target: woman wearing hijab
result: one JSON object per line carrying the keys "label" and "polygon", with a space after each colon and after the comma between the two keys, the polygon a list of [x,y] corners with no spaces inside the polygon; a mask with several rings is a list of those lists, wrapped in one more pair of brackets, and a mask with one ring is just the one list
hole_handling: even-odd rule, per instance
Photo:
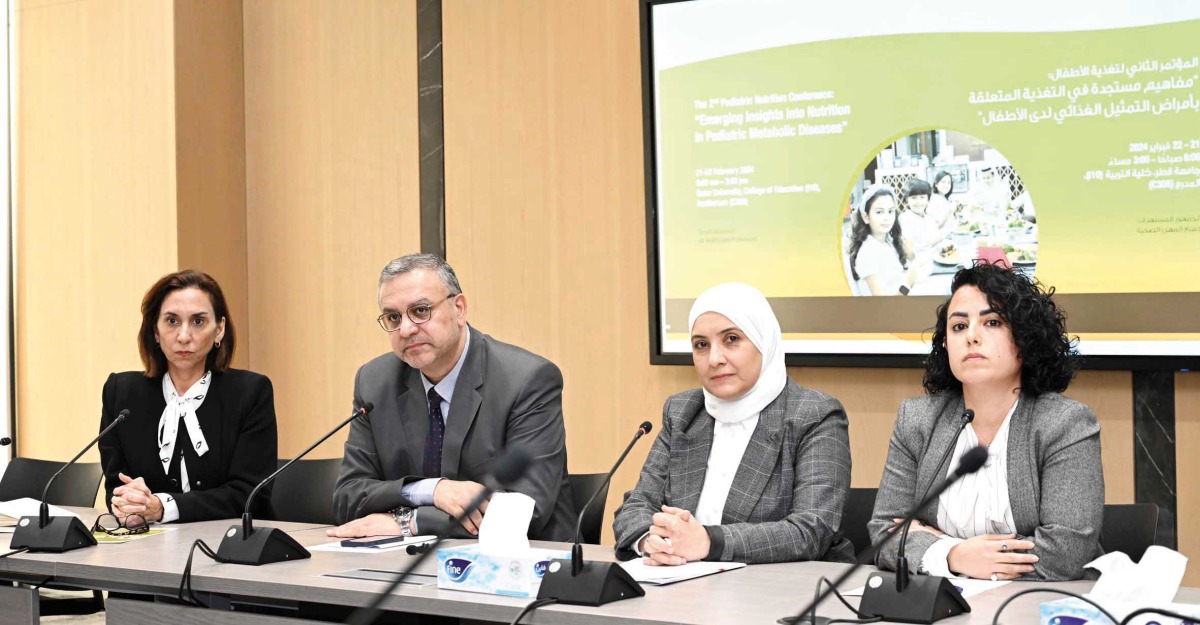
{"label": "woman wearing hijab", "polygon": [[702,387],[668,397],[663,410],[663,423],[636,484],[615,514],[614,527],[618,558],[644,557],[647,564],[674,565],[703,560],[760,563],[810,560],[853,561],[853,548],[838,530],[851,479],[846,414],[837,399],[798,385],[787,377],[779,325],[764,295],[750,285],[731,283],[713,287],[698,297],[689,314],[693,362]]}
{"label": "woman wearing hijab", "polygon": [[[228,368],[235,348],[235,333],[223,293],[215,280],[203,272],[183,271],[164,276],[146,292],[141,309],[143,318],[137,342],[145,370],[111,374],[104,386],[101,428],[107,427],[123,409],[131,415],[98,443],[105,475],[106,500],[112,513],[123,523],[189,521],[235,518],[242,514],[250,491],[276,468],[277,459],[277,433],[271,381],[261,374]],[[271,516],[269,491],[256,497],[254,515]]]}
{"label": "woman wearing hijab", "polygon": [[[1053,289],[1046,290],[1021,274],[984,262],[959,271],[954,277],[951,297],[939,307],[924,379],[927,396],[905,400],[900,406],[869,530],[874,543],[881,542],[908,511],[918,504],[931,485],[950,476],[962,454],[979,444],[988,447],[989,459],[982,469],[957,481],[935,501],[918,511],[905,548],[910,570],[943,576],[957,575],[982,579],[1074,580],[1085,576],[1084,565],[1103,553],[1099,542],[1105,497],[1100,448],[1100,424],[1088,406],[1062,396],[1076,371],[1076,353],[1065,327],[1065,316],[1052,299]],[[877,566],[894,571],[897,563],[897,541],[892,541],[877,556]]]}

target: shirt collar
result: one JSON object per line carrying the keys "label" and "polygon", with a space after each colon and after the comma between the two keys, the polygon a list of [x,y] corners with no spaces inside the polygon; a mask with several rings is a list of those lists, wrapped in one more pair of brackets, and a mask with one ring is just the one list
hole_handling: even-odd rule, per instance
{"label": "shirt collar", "polygon": [[431,388],[436,388],[438,394],[447,405],[451,401],[457,381],[466,358],[469,349],[470,335],[470,328],[468,325],[464,342],[464,347],[460,357],[451,371],[439,382],[435,384],[428,380],[422,372],[421,377],[421,381],[427,397]]}

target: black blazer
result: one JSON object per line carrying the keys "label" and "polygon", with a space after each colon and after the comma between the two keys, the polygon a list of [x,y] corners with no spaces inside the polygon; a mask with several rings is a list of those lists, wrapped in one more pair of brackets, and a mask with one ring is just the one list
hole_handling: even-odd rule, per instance
{"label": "black blazer", "polygon": [[[117,473],[123,473],[133,478],[142,477],[152,492],[174,494],[181,522],[241,517],[250,491],[275,470],[277,463],[277,430],[271,381],[266,377],[249,371],[230,369],[222,373],[214,371],[208,395],[196,413],[210,450],[203,457],[197,456],[194,449],[183,449],[192,490],[183,494],[178,483],[172,484],[158,458],[157,427],[166,404],[162,391],[162,377],[148,378],[140,371],[111,374],[104,385],[101,429],[108,426],[122,409],[130,410],[129,417],[98,442],[105,476],[106,503],[110,510],[114,488],[123,485]],[[256,496],[253,514],[266,518],[273,516],[268,486]]]}

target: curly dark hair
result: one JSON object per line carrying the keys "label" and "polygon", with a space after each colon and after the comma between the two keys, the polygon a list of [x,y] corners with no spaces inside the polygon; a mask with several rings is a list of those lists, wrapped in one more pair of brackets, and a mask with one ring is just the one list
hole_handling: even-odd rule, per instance
{"label": "curly dark hair", "polygon": [[997,312],[1011,330],[1021,364],[1021,392],[1035,396],[1047,392],[1064,392],[1073,378],[1078,367],[1077,338],[1071,340],[1066,331],[1066,315],[1053,301],[1054,287],[1047,288],[1039,282],[1009,269],[978,260],[973,266],[959,270],[953,278],[950,297],[937,310],[937,321],[932,340],[932,349],[926,361],[923,384],[928,394],[934,395],[949,391],[961,394],[963,384],[952,374],[946,345],[948,307],[954,293],[963,286],[975,286],[985,295],[991,308]]}

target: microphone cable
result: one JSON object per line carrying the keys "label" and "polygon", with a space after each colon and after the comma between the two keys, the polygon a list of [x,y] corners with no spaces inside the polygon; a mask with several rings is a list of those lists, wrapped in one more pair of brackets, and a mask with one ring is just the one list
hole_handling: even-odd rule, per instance
{"label": "microphone cable", "polygon": [[536,599],[525,606],[510,623],[510,625],[518,625],[522,618],[531,613],[538,608],[557,603],[558,600],[554,598],[546,598],[542,599]]}
{"label": "microphone cable", "polygon": [[[837,619],[826,621],[824,625],[831,625],[835,623],[842,623],[850,625],[859,625],[881,621],[883,617],[864,617],[857,608],[853,607],[827,577],[821,576],[818,581],[816,587],[816,595],[819,595],[822,584],[829,586],[832,593],[846,608],[860,618],[856,619]],[[776,622],[780,625],[811,625],[815,622],[810,619],[810,613],[795,617],[780,617]]]}
{"label": "microphone cable", "polygon": [[0,559],[6,558],[10,556],[30,551],[28,547],[23,547],[8,552],[0,555]]}
{"label": "microphone cable", "polygon": [[210,605],[201,601],[192,588],[192,565],[195,552],[198,547],[204,555],[219,563],[224,563],[229,561],[220,556],[201,539],[196,539],[192,545],[182,574],[177,597],[181,603],[198,607],[210,608]]}
{"label": "microphone cable", "polygon": [[[1052,588],[1032,588],[1015,593],[1006,599],[997,609],[993,616],[992,625],[998,625],[1000,616],[1003,611],[1012,601],[1021,596],[1039,592],[1059,594],[1078,599],[1087,603],[1094,607],[1114,624],[1118,623],[1125,624],[1129,618],[1139,613],[1146,613],[1139,610],[1127,616],[1126,620],[1120,620],[1115,617],[1096,602],[1078,593]],[[1194,618],[1171,614],[1170,616],[1179,618],[1188,619]],[[1151,607],[1144,610],[1162,613]]]}

